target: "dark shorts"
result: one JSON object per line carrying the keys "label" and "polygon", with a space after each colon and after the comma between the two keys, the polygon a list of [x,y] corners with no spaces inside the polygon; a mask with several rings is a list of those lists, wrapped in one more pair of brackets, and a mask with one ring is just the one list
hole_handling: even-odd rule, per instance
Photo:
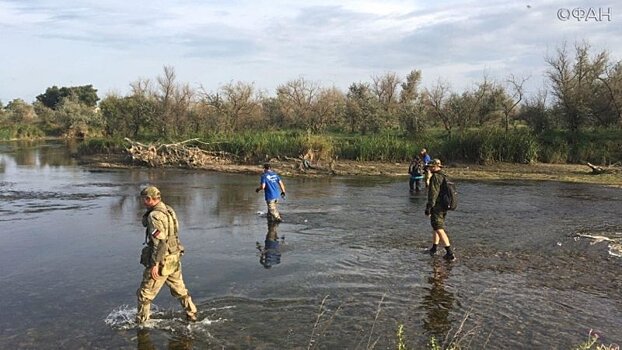
{"label": "dark shorts", "polygon": [[447,212],[445,211],[435,212],[437,211],[432,210],[431,215],[431,225],[434,230],[443,229],[445,228],[445,219]]}

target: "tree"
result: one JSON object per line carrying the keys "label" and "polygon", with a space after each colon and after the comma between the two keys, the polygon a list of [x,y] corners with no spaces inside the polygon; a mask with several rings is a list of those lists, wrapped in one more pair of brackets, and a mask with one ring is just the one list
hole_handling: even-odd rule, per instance
{"label": "tree", "polygon": [[97,113],[90,107],[80,103],[76,95],[68,98],[64,98],[58,106],[56,111],[57,117],[65,134],[65,135],[73,137],[85,137],[93,134],[97,134],[103,125],[103,121],[98,113]]}
{"label": "tree", "polygon": [[303,78],[289,81],[286,83],[277,87],[277,100],[282,114],[284,118],[284,122],[289,125],[287,126],[311,129],[313,124],[312,117],[315,100],[319,90],[318,85]]}
{"label": "tree", "polygon": [[44,94],[37,95],[36,100],[40,102],[47,107],[51,109],[56,109],[64,98],[74,97],[77,102],[92,108],[96,106],[99,99],[97,95],[97,90],[91,85],[83,85],[85,86],[67,87],[58,88],[57,86],[48,87]]}
{"label": "tree", "polygon": [[364,83],[355,83],[350,86],[347,94],[346,109],[345,114],[349,124],[351,132],[359,132],[364,135],[369,132],[376,133],[381,129],[382,120],[379,116],[379,112],[380,108],[376,99],[368,84]]}
{"label": "tree", "polygon": [[605,73],[605,77],[601,77],[600,79],[604,86],[605,90],[605,94],[600,96],[607,98],[610,107],[611,121],[602,121],[610,125],[618,125],[619,128],[622,128],[622,61],[618,61],[608,67]]}
{"label": "tree", "polygon": [[570,57],[565,44],[558,49],[556,57],[547,57],[546,61],[550,65],[547,75],[551,82],[552,93],[555,98],[555,103],[562,113],[563,118],[569,130],[574,133],[580,130],[590,122],[598,119],[599,108],[597,103],[599,95],[606,91],[603,82],[608,62],[608,53],[604,50],[590,58],[590,45],[585,43],[575,45],[575,58]]}
{"label": "tree", "polygon": [[524,97],[524,85],[528,78],[518,78],[512,75],[506,81],[512,91],[512,95],[502,100],[502,109],[504,117],[504,125],[506,133],[508,132],[509,128],[509,122],[511,115],[517,113],[516,108],[521,102]]}
{"label": "tree", "polygon": [[24,100],[20,99],[15,99],[10,101],[5,108],[6,120],[13,124],[31,124],[35,122],[37,116],[32,105],[28,104]]}
{"label": "tree", "polygon": [[444,82],[440,80],[430,89],[426,89],[424,98],[426,107],[430,113],[432,115],[436,116],[441,122],[444,128],[451,137],[453,128],[457,118],[454,114],[452,109],[448,108],[449,103],[449,99],[452,94],[450,86],[447,82]]}
{"label": "tree", "polygon": [[145,95],[136,93],[129,96],[122,97],[112,94],[103,99],[100,104],[101,115],[103,119],[105,131],[108,136],[120,136],[136,138],[139,134],[141,130],[148,130],[151,119],[156,109],[156,104],[154,100]]}
{"label": "tree", "polygon": [[153,96],[157,102],[157,109],[153,119],[154,126],[158,134],[165,136],[174,136],[182,134],[191,128],[191,124],[189,120],[191,106],[193,105],[195,93],[187,83],[181,84],[177,84],[175,69],[170,66],[164,66],[163,71],[163,75],[156,77],[156,88],[153,92]]}
{"label": "tree", "polygon": [[346,100],[344,94],[333,86],[332,88],[321,88],[313,104],[313,110],[311,118],[311,130],[314,132],[323,132],[330,126],[338,128],[344,123],[344,113],[346,104]]}
{"label": "tree", "polygon": [[44,94],[39,94],[41,95],[36,96],[36,100],[40,102],[45,106],[51,109],[55,109],[56,107],[64,96],[61,95],[60,89],[56,86],[52,86],[47,88]]}
{"label": "tree", "polygon": [[261,116],[261,105],[253,85],[241,82],[227,84],[220,88],[222,100],[216,100],[219,102],[214,105],[220,113],[222,113],[225,119],[227,131],[238,131],[247,128],[253,128],[259,124]]}
{"label": "tree", "polygon": [[371,89],[374,95],[380,108],[379,111],[383,112],[382,118],[387,126],[393,126],[395,122],[394,118],[397,114],[399,107],[399,87],[402,82],[396,73],[390,72],[380,76],[376,76],[372,77],[372,82]]}
{"label": "tree", "polygon": [[83,104],[89,107],[93,107],[97,106],[99,99],[96,88],[95,90],[92,85],[86,85],[73,87],[68,88],[69,90],[68,96],[72,95],[77,97],[79,103]]}
{"label": "tree", "polygon": [[555,116],[547,105],[547,100],[548,94],[546,90],[540,90],[537,94],[525,100],[520,110],[518,118],[525,121],[530,128],[537,134],[557,128],[559,125],[558,121]]}
{"label": "tree", "polygon": [[422,98],[423,95],[418,91],[419,85],[421,81],[421,70],[413,70],[406,76],[406,81],[401,84],[401,90],[399,100],[399,117],[402,128],[408,133],[412,135],[420,131],[423,127],[422,117],[424,114],[424,106]]}
{"label": "tree", "polygon": [[490,84],[485,76],[483,82],[476,85],[476,88],[462,92],[461,94],[451,91],[449,84],[440,81],[430,90],[426,89],[425,99],[426,109],[432,115],[437,117],[442,123],[449,136],[451,136],[453,128],[456,127],[462,132],[475,125],[482,125],[486,123],[488,117],[497,109],[497,103]]}

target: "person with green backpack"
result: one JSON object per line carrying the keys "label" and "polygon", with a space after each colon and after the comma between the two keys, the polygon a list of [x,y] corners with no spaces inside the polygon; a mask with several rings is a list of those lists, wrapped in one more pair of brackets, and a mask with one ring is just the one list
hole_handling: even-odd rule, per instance
{"label": "person with green backpack", "polygon": [[428,164],[428,168],[432,174],[430,179],[430,183],[428,187],[428,198],[425,211],[425,215],[430,217],[433,230],[433,245],[428,251],[431,256],[436,254],[438,245],[442,242],[446,249],[446,253],[443,258],[451,262],[456,259],[451,247],[448,235],[445,231],[445,219],[448,210],[455,209],[456,204],[452,199],[449,204],[447,198],[449,191],[452,195],[456,193],[453,189],[449,190],[446,176],[442,171],[442,165],[440,159],[433,159]]}

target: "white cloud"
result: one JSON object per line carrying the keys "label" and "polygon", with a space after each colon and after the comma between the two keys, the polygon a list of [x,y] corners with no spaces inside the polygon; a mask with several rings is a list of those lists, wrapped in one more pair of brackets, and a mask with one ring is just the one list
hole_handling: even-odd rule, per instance
{"label": "white cloud", "polygon": [[[0,85],[0,100],[5,101],[18,97],[31,100],[48,86],[70,82],[93,83],[100,91],[125,90],[129,83],[139,77],[154,77],[160,73],[162,65],[174,65],[180,80],[213,88],[230,81],[254,81],[258,87],[269,89],[300,76],[345,89],[352,82],[369,81],[370,76],[388,71],[404,74],[413,69],[422,69],[424,82],[434,82],[439,77],[451,81],[455,88],[467,86],[485,71],[500,78],[510,73],[541,75],[545,68],[544,56],[565,41],[589,40],[596,49],[606,48],[617,59],[622,58],[622,29],[615,17],[609,22],[560,21],[556,15],[560,1],[548,0],[507,2],[498,0],[478,1],[452,0],[448,1],[348,0],[343,1],[311,0],[303,2],[259,0],[208,1],[190,0],[119,1],[68,0],[61,3],[50,0],[0,0],[0,24],[4,47],[10,48],[10,55],[0,55],[0,81],[10,83]],[[615,6],[610,0],[597,6],[613,8],[616,17]],[[590,1],[579,1],[575,6],[594,6]]]}

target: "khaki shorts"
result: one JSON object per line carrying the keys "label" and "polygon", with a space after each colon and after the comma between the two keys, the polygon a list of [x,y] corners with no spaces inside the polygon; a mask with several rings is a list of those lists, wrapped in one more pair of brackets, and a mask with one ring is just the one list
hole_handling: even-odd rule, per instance
{"label": "khaki shorts", "polygon": [[445,211],[435,212],[437,211],[433,210],[431,212],[431,225],[434,230],[444,229],[445,227],[445,219],[447,212]]}

